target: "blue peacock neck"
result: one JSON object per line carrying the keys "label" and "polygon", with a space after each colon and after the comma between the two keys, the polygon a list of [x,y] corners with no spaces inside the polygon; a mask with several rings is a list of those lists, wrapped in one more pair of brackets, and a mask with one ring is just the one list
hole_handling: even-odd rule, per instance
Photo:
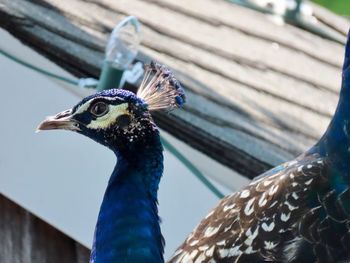
{"label": "blue peacock neck", "polygon": [[158,131],[154,131],[147,139],[142,141],[142,145],[133,144],[133,147],[123,151],[115,151],[117,156],[117,164],[109,181],[103,200],[97,222],[91,258],[90,262],[99,263],[117,263],[121,262],[136,263],[142,262],[151,263],[159,263],[164,262],[163,257],[163,253],[164,241],[160,231],[157,203],[157,193],[159,182],[163,172],[163,161],[162,146],[160,140]]}
{"label": "blue peacock neck", "polygon": [[346,49],[345,59],[343,68],[342,85],[337,108],[333,118],[327,130],[316,146],[314,147],[320,155],[326,157],[332,164],[331,176],[332,175],[337,177],[337,182],[342,181],[343,186],[347,185],[346,181],[350,183],[350,70],[349,66],[350,62],[349,60],[350,46],[348,42]]}

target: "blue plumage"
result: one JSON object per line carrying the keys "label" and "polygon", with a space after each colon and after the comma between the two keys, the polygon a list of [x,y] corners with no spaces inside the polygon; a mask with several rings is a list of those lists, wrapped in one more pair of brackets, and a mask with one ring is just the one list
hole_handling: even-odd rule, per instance
{"label": "blue plumage", "polygon": [[95,232],[94,242],[92,251],[91,262],[101,263],[110,262],[163,262],[163,248],[164,244],[159,225],[159,219],[157,211],[157,192],[158,186],[163,170],[163,162],[162,149],[157,131],[143,149],[137,149],[133,154],[128,157],[118,154],[118,164],[112,174],[102,203]]}
{"label": "blue plumage", "polygon": [[113,89],[97,93],[84,99],[71,109],[50,117],[38,126],[38,130],[61,129],[72,130],[82,134],[108,147],[116,154],[117,162],[109,181],[100,210],[96,227],[90,261],[92,263],[163,263],[164,240],[161,233],[157,206],[158,202],[157,195],[158,187],[163,171],[163,152],[158,129],[153,120],[149,110],[170,109],[182,106],[185,101],[184,91],[179,83],[168,69],[156,63],[152,63],[146,70],[146,75],[137,96],[130,91]]}

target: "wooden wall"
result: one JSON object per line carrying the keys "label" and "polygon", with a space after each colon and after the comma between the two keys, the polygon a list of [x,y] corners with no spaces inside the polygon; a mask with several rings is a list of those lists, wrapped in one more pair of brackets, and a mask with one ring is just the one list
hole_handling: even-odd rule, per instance
{"label": "wooden wall", "polygon": [[89,261],[89,250],[53,227],[27,211],[1,194],[0,195],[0,262],[4,263],[85,263]]}

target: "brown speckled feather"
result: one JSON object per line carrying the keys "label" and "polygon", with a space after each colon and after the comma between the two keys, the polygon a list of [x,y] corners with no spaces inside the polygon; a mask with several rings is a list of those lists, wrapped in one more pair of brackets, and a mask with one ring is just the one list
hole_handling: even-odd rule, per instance
{"label": "brown speckled feather", "polygon": [[216,208],[207,215],[175,253],[173,257],[169,262],[173,263],[178,262],[233,262],[237,263],[244,262],[291,262],[296,258],[294,246],[298,246],[308,238],[301,233],[303,222],[307,224],[307,219],[312,216],[312,211],[308,208],[307,203],[311,189],[316,185],[326,181],[323,175],[327,169],[324,160],[312,157],[304,158],[300,161],[293,161],[282,165],[262,175],[240,191],[222,199]]}

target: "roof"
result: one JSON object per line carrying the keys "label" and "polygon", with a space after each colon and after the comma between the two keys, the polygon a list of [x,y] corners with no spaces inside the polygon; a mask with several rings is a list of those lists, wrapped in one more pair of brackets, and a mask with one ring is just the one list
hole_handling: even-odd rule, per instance
{"label": "roof", "polygon": [[[343,46],[292,26],[276,24],[266,15],[220,0],[182,0],[120,1],[104,0],[36,1],[2,0],[0,6],[0,25],[25,43],[77,76],[98,76],[103,59],[104,47],[109,33],[117,22],[127,15],[135,15],[141,20],[143,33],[140,60],[154,59],[171,67],[180,81],[185,85],[188,101],[184,109],[167,114],[156,114],[157,122],[161,127],[185,142],[238,172],[251,178],[270,167],[293,157],[313,144],[323,133],[335,108],[340,87]],[[314,5],[315,15],[320,21],[344,35],[349,27],[350,22]]]}

